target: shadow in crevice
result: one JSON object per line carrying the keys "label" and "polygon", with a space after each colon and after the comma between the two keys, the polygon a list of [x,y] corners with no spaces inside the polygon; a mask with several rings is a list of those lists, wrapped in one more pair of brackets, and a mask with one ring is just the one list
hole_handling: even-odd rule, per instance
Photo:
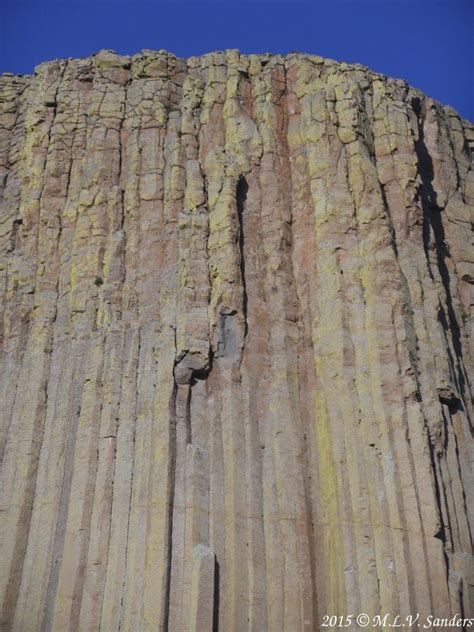
{"label": "shadow in crevice", "polygon": [[219,632],[219,609],[220,587],[220,568],[216,558],[215,560],[214,577],[214,592],[213,611],[213,615],[212,632]]}
{"label": "shadow in crevice", "polygon": [[458,361],[458,376],[461,393],[465,392],[465,377],[460,363],[463,358],[461,331],[453,305],[449,272],[446,261],[449,257],[449,252],[446,242],[444,228],[441,215],[442,210],[438,203],[436,192],[433,187],[434,173],[433,162],[426,145],[424,134],[422,104],[420,98],[416,97],[412,99],[413,110],[417,116],[418,124],[418,138],[415,144],[415,150],[418,162],[418,171],[421,181],[419,193],[423,214],[423,242],[427,260],[430,277],[434,279],[429,256],[430,244],[430,231],[433,233],[439,273],[442,281],[446,296],[447,315],[444,306],[439,305],[438,318],[445,331],[451,331],[453,345]]}
{"label": "shadow in crevice", "polygon": [[14,219],[10,236],[10,252],[16,250],[21,246],[21,242],[23,223],[23,219]]}
{"label": "shadow in crevice", "polygon": [[245,205],[247,198],[248,188],[248,184],[244,176],[240,176],[236,188],[236,203],[239,226],[239,234],[238,238],[240,258],[240,267],[243,292],[243,303],[244,329],[244,334],[246,337],[248,331],[247,314],[247,308],[248,300],[246,284],[244,248],[244,217]]}

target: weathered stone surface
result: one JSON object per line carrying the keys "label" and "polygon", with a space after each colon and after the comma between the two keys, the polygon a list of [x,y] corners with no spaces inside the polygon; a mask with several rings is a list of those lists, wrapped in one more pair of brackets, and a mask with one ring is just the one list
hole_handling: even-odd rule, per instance
{"label": "weathered stone surface", "polygon": [[232,50],[184,60],[163,51],[125,57],[106,50],[88,59],[46,62],[30,77],[0,76],[0,117],[1,505],[1,629],[9,631],[274,631],[319,630],[324,614],[469,615],[473,605],[470,515],[474,490],[472,466],[473,287],[474,125],[409,86],[359,67],[301,54],[246,56]]}

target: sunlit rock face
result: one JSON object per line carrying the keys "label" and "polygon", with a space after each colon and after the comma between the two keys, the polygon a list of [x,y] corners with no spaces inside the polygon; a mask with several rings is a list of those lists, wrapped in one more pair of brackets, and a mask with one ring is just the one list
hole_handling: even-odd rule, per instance
{"label": "sunlit rock face", "polygon": [[469,461],[472,416],[474,251],[472,239],[474,125],[405,84],[357,67],[303,54],[244,56],[233,50],[187,59],[149,50],[128,58],[105,50],[89,58],[41,64],[33,77],[0,77],[0,189],[1,435],[1,630],[28,632],[281,631],[320,630],[325,615],[385,614],[447,617],[470,612],[472,603],[469,513],[474,487]]}

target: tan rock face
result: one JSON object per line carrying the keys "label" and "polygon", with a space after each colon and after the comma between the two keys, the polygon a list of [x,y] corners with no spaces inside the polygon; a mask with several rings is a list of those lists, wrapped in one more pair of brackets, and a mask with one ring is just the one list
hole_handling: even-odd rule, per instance
{"label": "tan rock face", "polygon": [[474,250],[472,240],[474,198],[473,125],[405,84],[357,67],[305,55],[244,56],[232,50],[184,60],[167,53],[146,51],[131,58],[104,51],[91,58],[41,64],[33,77],[0,77],[0,187],[1,435],[1,630],[11,631],[276,631],[319,630],[325,615],[375,614],[439,616],[473,612],[470,517],[474,487],[470,462],[472,409]]}

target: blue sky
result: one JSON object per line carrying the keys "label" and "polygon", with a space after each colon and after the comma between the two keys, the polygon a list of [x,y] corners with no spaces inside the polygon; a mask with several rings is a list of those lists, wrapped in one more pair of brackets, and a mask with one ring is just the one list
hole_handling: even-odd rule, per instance
{"label": "blue sky", "polygon": [[158,0],[0,0],[0,72],[31,73],[35,65],[43,61],[61,57],[86,56],[102,48],[111,48],[121,53],[132,54],[144,48],[169,50],[180,56],[198,55],[208,51],[237,48],[246,53],[303,51],[350,62],[358,62],[391,76],[405,79],[431,96],[456,108],[464,116],[474,121],[474,0],[292,0],[210,0],[206,1]]}

